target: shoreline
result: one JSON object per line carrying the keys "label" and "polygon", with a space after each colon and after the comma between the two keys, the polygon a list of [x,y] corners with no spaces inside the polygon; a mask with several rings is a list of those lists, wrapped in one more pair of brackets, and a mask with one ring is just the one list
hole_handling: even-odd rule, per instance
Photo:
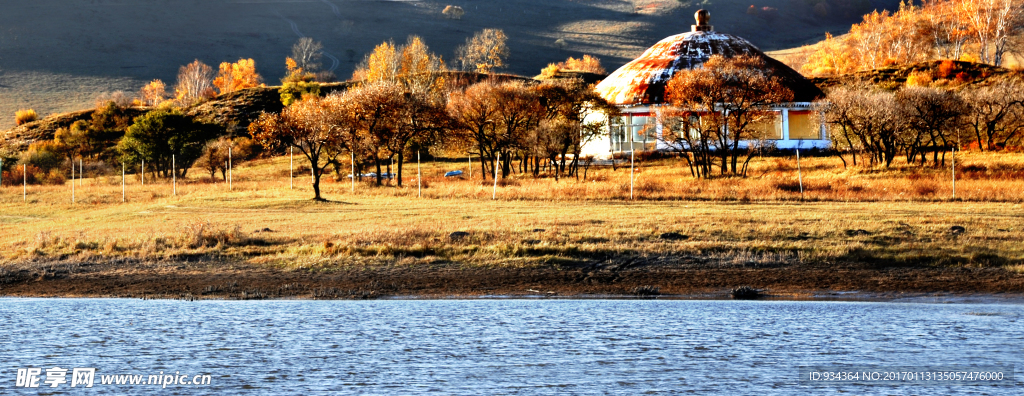
{"label": "shoreline", "polygon": [[793,264],[760,268],[695,268],[680,264],[652,264],[622,269],[596,266],[572,267],[545,265],[524,268],[472,266],[462,264],[358,266],[329,271],[285,270],[243,264],[164,263],[137,266],[87,264],[77,273],[10,271],[0,279],[0,298],[125,298],[195,300],[325,300],[506,299],[630,299],[729,300],[732,288],[746,285],[763,291],[760,301],[850,301],[963,303],[980,302],[1024,303],[1024,274],[999,268],[931,267],[880,267],[870,264]]}

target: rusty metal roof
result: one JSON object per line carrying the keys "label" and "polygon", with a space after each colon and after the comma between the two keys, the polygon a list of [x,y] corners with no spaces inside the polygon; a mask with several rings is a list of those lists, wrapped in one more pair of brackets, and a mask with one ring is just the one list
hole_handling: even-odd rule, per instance
{"label": "rusty metal roof", "polygon": [[800,102],[811,101],[824,95],[817,87],[793,69],[766,55],[750,42],[737,36],[711,31],[700,31],[695,26],[694,31],[671,36],[662,40],[644,52],[641,56],[618,69],[596,86],[595,90],[607,100],[616,105],[644,105],[665,103],[665,88],[667,83],[678,70],[699,67],[713,55],[720,55],[728,57],[743,55],[759,56],[765,59],[766,66],[772,69],[794,93],[794,101]]}

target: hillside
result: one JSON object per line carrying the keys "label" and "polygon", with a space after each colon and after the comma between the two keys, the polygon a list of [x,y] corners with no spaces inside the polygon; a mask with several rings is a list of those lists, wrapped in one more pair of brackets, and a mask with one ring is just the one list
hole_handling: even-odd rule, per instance
{"label": "hillside", "polygon": [[[819,40],[826,31],[845,31],[860,15],[816,17],[809,2],[797,0],[520,0],[491,3],[477,0],[425,1],[301,0],[185,0],[172,2],[151,0],[94,0],[87,2],[64,0],[37,0],[29,2],[7,2],[0,14],[0,131],[12,127],[14,110],[34,107],[42,116],[90,108],[98,94],[119,90],[135,91],[154,77],[172,84],[179,66],[198,59],[210,65],[252,57],[269,84],[274,84],[284,72],[283,58],[289,54],[291,44],[302,34],[323,42],[328,55],[323,61],[341,79],[347,78],[365,53],[384,40],[404,41],[409,34],[421,35],[434,51],[451,60],[456,47],[474,32],[484,28],[503,28],[510,38],[511,55],[509,73],[534,76],[545,64],[586,53],[599,56],[609,71],[621,66],[661,38],[688,30],[697,8],[709,9],[716,29],[745,37],[764,50],[790,48]],[[461,20],[446,19],[440,12],[446,4],[460,5],[467,12]],[[750,4],[777,9],[760,15],[747,15]],[[876,0],[866,8],[893,8],[897,0]]]}

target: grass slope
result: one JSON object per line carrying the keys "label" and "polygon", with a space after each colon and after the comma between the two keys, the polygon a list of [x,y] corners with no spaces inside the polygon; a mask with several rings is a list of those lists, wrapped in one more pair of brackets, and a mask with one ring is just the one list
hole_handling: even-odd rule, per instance
{"label": "grass slope", "polygon": [[[135,91],[150,79],[159,78],[172,83],[180,66],[198,58],[210,65],[252,57],[268,82],[275,82],[284,72],[283,60],[300,34],[322,41],[329,56],[323,62],[344,80],[367,52],[384,40],[404,41],[408,35],[420,34],[435,51],[451,59],[455,48],[474,32],[484,28],[502,28],[509,35],[512,54],[509,71],[532,76],[548,63],[587,53],[601,57],[609,70],[614,70],[665,36],[688,31],[698,8],[710,9],[716,29],[745,37],[766,50],[793,47],[820,39],[825,31],[843,31],[859,17],[818,20],[804,3],[787,0],[763,0],[755,4],[780,9],[778,17],[770,21],[746,14],[750,2],[737,0],[678,1],[674,0],[522,0],[499,2],[456,0],[449,2],[419,1],[291,0],[223,0],[219,1],[97,0],[86,2],[63,0],[39,0],[28,2],[7,2],[0,13],[0,131],[13,126],[13,112],[20,108],[35,108],[41,116],[91,107],[97,94],[119,90]],[[460,5],[467,11],[462,20],[445,19],[440,12],[446,4]],[[897,1],[881,0],[874,5],[879,8],[894,7]],[[561,38],[565,46],[555,44]]]}

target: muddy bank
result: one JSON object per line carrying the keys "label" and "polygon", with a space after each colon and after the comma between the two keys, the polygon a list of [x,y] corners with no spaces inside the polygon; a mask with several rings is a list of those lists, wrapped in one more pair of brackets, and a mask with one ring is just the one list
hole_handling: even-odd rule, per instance
{"label": "muddy bank", "polygon": [[885,299],[906,296],[1024,294],[1024,275],[999,268],[950,268],[904,267],[880,268],[876,265],[851,265],[797,264],[763,268],[714,268],[667,264],[604,267],[596,266],[579,267],[539,266],[524,268],[469,266],[456,264],[435,264],[363,266],[314,271],[304,270],[281,270],[242,264],[206,263],[119,263],[38,264],[34,269],[7,270],[0,274],[0,297],[104,297],[194,299],[265,299],[288,298],[317,299],[355,299],[405,297],[433,298],[494,296],[548,296],[567,297],[656,295],[689,298],[728,298],[731,288],[745,285],[764,290],[777,298],[843,298],[868,295]]}

